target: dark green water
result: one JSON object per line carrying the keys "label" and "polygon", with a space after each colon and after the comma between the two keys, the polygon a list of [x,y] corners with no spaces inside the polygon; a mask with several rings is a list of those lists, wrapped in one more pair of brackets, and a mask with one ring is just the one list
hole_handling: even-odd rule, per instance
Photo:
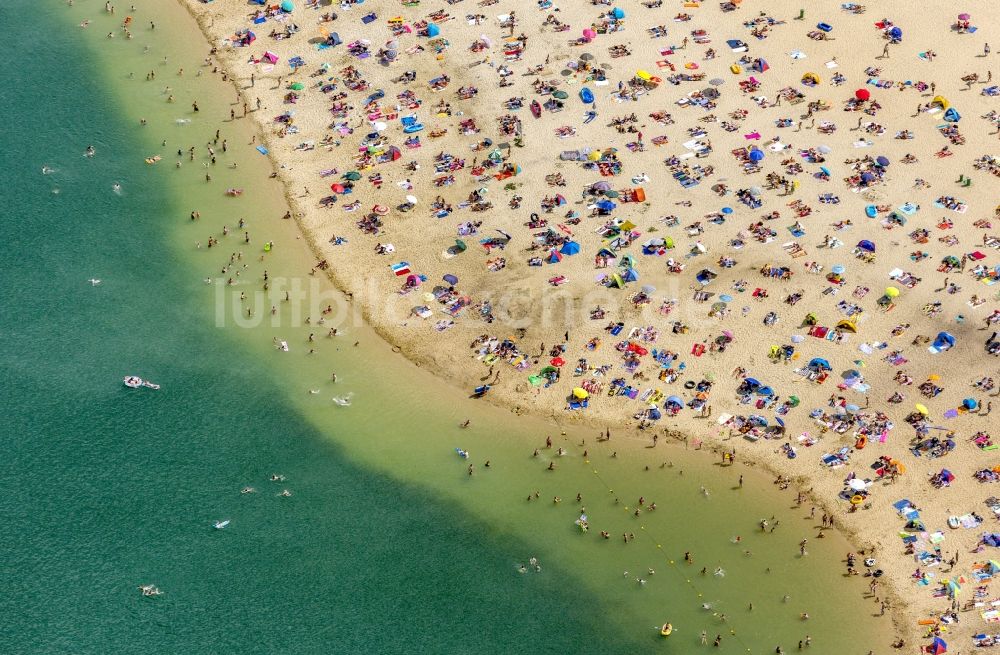
{"label": "dark green water", "polygon": [[[511,576],[510,554],[524,548],[421,492],[353,466],[286,405],[266,370],[241,357],[238,346],[208,324],[190,292],[191,273],[174,261],[166,241],[168,217],[182,213],[149,168],[136,167],[144,152],[119,134],[121,119],[95,72],[80,32],[66,31],[62,4],[16,1],[0,7],[9,52],[20,54],[6,65],[0,109],[8,127],[0,157],[6,180],[3,196],[0,335],[5,346],[0,394],[4,417],[0,511],[5,529],[0,568],[0,651],[8,653],[252,653],[344,653],[621,652],[628,640],[601,631],[598,605],[580,600],[565,576]],[[121,386],[121,376],[134,371],[164,385],[160,392],[133,392]],[[136,588],[140,583],[156,583],[165,595],[144,599]],[[227,530],[212,530],[212,520],[233,519]],[[274,472],[291,474],[284,484],[266,480]],[[89,143],[98,149],[94,159],[81,156]],[[111,192],[115,180],[127,191],[122,197]],[[276,496],[284,486],[294,490],[292,498]],[[258,488],[255,494],[239,494],[245,484]]]}

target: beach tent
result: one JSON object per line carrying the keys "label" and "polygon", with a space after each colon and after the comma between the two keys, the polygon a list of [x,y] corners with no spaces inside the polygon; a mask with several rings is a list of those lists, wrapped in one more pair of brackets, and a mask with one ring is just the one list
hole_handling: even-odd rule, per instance
{"label": "beach tent", "polygon": [[654,407],[649,409],[647,413],[647,417],[651,420],[659,420],[662,416],[662,415],[658,408]]}
{"label": "beach tent", "polygon": [[638,281],[639,277],[638,273],[635,268],[630,267],[625,270],[621,277],[623,281],[627,282],[631,282]]}
{"label": "beach tent", "polygon": [[955,337],[949,333],[942,331],[937,336],[932,345],[936,349],[940,351],[947,350],[953,347],[956,343]]}
{"label": "beach tent", "polygon": [[620,289],[625,287],[625,285],[621,275],[617,273],[613,273],[613,274],[609,276],[609,285]]}
{"label": "beach tent", "polygon": [[766,72],[769,68],[768,62],[762,58],[757,58],[754,62],[752,68],[756,71],[760,73]]}
{"label": "beach tent", "polygon": [[857,333],[857,326],[852,322],[846,319],[840,321],[836,324],[836,328],[842,330],[852,333]]}
{"label": "beach tent", "polygon": [[945,112],[943,117],[945,121],[952,122],[959,122],[961,118],[960,114],[956,111],[954,107],[949,107]]}
{"label": "beach tent", "polygon": [[602,248],[602,249],[598,251],[597,256],[600,257],[604,257],[613,259],[617,257],[612,251],[606,248]]}
{"label": "beach tent", "polygon": [[560,253],[566,255],[577,255],[580,251],[580,246],[577,242],[573,241],[566,241],[560,249]]}
{"label": "beach tent", "polygon": [[632,255],[624,255],[619,262],[619,266],[629,268],[635,268],[637,263],[635,259]]}
{"label": "beach tent", "polygon": [[766,397],[770,397],[774,395],[774,392],[772,388],[768,386],[762,386],[756,390],[757,395]]}
{"label": "beach tent", "polygon": [[440,27],[434,23],[429,23],[427,29],[427,35],[430,37],[437,37],[440,33]]}
{"label": "beach tent", "polygon": [[762,386],[760,382],[754,378],[748,377],[743,380],[743,384],[752,389]]}
{"label": "beach tent", "polygon": [[277,55],[269,51],[265,51],[264,56],[263,54],[262,59],[272,64],[276,64],[279,59]]}
{"label": "beach tent", "polygon": [[683,400],[679,397],[675,395],[671,395],[666,399],[665,403],[665,407],[670,408],[668,407],[674,406],[680,408],[684,406]]}
{"label": "beach tent", "polygon": [[875,252],[876,250],[874,243],[869,240],[862,240],[857,244],[857,248],[869,252]]}
{"label": "beach tent", "polygon": [[927,652],[933,655],[940,655],[947,652],[947,645],[945,641],[939,637],[935,637],[931,645],[927,647]]}
{"label": "beach tent", "polygon": [[821,79],[816,73],[808,72],[802,76],[802,80],[805,84],[805,82],[810,82],[814,84],[820,84]]}
{"label": "beach tent", "polygon": [[551,264],[559,263],[562,259],[563,256],[557,250],[553,249],[550,254],[547,260]]}
{"label": "beach tent", "polygon": [[950,107],[950,103],[942,96],[938,95],[933,98],[931,102],[932,105],[939,105],[942,109],[946,110]]}
{"label": "beach tent", "polygon": [[814,370],[832,370],[831,366],[827,360],[822,358],[814,358],[809,362],[808,367]]}

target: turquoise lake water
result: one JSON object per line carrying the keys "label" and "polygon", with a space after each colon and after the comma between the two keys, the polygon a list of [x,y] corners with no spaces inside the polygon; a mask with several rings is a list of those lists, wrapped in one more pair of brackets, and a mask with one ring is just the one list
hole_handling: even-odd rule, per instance
{"label": "turquoise lake water", "polygon": [[[172,205],[149,171],[134,166],[144,153],[118,135],[118,112],[95,78],[75,32],[39,48],[39,36],[64,23],[52,15],[60,4],[13,2],[2,9],[12,52],[35,52],[7,71],[16,78],[0,96],[0,107],[9,126],[0,159],[8,178],[1,232],[6,251],[0,275],[4,296],[0,333],[6,345],[0,399],[5,409],[2,512],[7,530],[0,601],[4,653],[241,652],[400,652],[461,653],[503,649],[515,633],[525,652],[566,652],[582,638],[607,639],[588,611],[552,578],[535,577],[530,586],[511,574],[508,553],[467,519],[456,521],[454,509],[375,474],[352,467],[281,402],[264,369],[234,361],[240,354],[211,327],[184,319],[196,311],[158,228],[158,209]],[[122,375],[140,370],[166,387],[162,393],[135,394],[120,385]],[[266,480],[271,473],[293,470],[290,499],[276,496],[283,486]],[[165,595],[144,599],[136,588],[145,582],[158,584]],[[232,532],[212,530],[212,520],[233,518]],[[238,490],[249,483],[259,492],[242,497]],[[127,191],[120,197],[111,191],[116,180]],[[82,156],[93,143],[97,157]]]}

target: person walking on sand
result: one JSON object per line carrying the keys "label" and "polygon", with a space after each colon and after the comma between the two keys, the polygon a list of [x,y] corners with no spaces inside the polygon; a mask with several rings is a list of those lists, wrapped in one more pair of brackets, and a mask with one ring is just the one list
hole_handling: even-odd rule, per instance
{"label": "person walking on sand", "polygon": [[890,58],[889,53],[889,43],[886,43],[883,49],[882,58]]}

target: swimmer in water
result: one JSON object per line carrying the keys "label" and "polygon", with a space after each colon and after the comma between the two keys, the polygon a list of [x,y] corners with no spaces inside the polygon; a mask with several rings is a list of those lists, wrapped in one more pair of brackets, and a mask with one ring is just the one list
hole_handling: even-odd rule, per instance
{"label": "swimmer in water", "polygon": [[88,145],[85,151],[84,156],[88,157],[92,157],[96,154],[96,150],[95,149],[92,145]]}
{"label": "swimmer in water", "polygon": [[46,175],[51,174],[55,172],[55,169],[52,168],[48,166],[43,166],[41,170],[42,174]]}
{"label": "swimmer in water", "polygon": [[725,572],[723,568],[721,567],[717,567],[714,572],[714,575],[719,577],[723,577],[725,576]]}
{"label": "swimmer in water", "polygon": [[709,491],[706,487],[702,486],[701,486],[700,490],[701,492],[706,498],[710,496],[710,492]]}
{"label": "swimmer in water", "polygon": [[121,191],[121,185],[117,182],[112,185],[113,192],[120,195]]}
{"label": "swimmer in water", "polygon": [[247,486],[249,487],[245,487],[241,490],[241,494],[245,494],[254,493],[256,490],[252,487]]}

